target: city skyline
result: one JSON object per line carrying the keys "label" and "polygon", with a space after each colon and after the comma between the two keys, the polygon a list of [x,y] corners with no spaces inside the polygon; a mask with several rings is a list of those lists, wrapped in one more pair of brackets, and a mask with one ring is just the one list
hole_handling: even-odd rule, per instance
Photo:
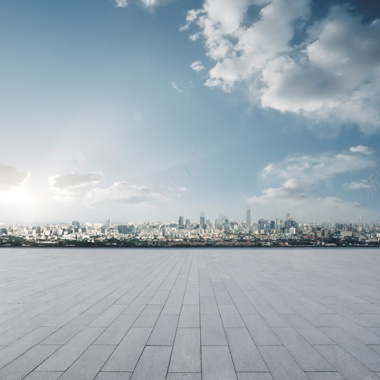
{"label": "city skyline", "polygon": [[200,221],[200,212],[205,212],[206,219],[216,219],[221,212],[234,220],[248,220],[248,206],[252,221],[264,218],[275,220],[288,212],[298,220],[306,222],[377,221],[380,209],[380,58],[380,5],[374,1],[248,0],[221,2],[214,0],[196,0],[192,2],[149,0],[82,0],[48,4],[43,0],[5,0],[0,5],[2,39],[0,128],[2,141],[0,156],[0,222],[11,223],[117,220],[177,220],[181,214],[185,226],[187,219]]}

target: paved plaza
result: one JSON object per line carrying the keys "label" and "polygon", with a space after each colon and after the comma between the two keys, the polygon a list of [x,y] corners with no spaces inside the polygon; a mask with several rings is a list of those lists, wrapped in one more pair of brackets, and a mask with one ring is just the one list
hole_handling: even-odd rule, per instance
{"label": "paved plaza", "polygon": [[88,249],[9,249],[0,249],[0,379],[55,380],[220,380],[371,380],[380,379],[380,249]]}

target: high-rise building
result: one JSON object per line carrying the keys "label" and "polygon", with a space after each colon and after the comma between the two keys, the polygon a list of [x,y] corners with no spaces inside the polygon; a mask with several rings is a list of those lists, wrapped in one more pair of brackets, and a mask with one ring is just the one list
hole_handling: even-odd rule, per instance
{"label": "high-rise building", "polygon": [[250,207],[247,207],[246,214],[246,224],[247,228],[249,228],[250,230],[251,226],[251,212]]}
{"label": "high-rise building", "polygon": [[263,231],[267,231],[268,230],[270,226],[269,227],[268,220],[266,219],[259,219],[258,222],[258,228],[259,232]]}
{"label": "high-rise building", "polygon": [[206,224],[205,218],[205,214],[206,213],[202,212],[200,214],[200,228],[205,228]]}
{"label": "high-rise building", "polygon": [[179,216],[179,229],[184,229],[184,220],[183,216]]}
{"label": "high-rise building", "polygon": [[188,229],[189,230],[191,226],[191,224],[190,219],[186,219],[186,229]]}

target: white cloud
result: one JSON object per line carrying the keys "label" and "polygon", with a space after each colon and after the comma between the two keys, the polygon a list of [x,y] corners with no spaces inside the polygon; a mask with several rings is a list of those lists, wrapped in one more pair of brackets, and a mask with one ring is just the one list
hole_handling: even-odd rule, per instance
{"label": "white cloud", "polygon": [[283,185],[277,188],[269,188],[263,191],[263,194],[259,196],[254,196],[248,199],[248,202],[253,203],[257,203],[266,204],[273,201],[278,200],[291,200],[289,199],[298,200],[308,198],[310,193],[314,193],[318,191],[313,184],[295,179],[291,179],[284,182]]}
{"label": "white cloud", "polygon": [[260,209],[260,206],[267,208],[270,207],[276,210],[276,215],[280,215],[290,211],[297,219],[301,219],[306,221],[327,220],[332,219],[341,221],[345,219],[351,220],[356,217],[364,211],[368,211],[359,202],[347,202],[338,197],[324,196],[319,196],[317,191],[313,184],[305,183],[295,180],[289,180],[277,188],[270,188],[263,191],[262,195],[249,198],[248,202],[256,205],[255,209],[257,213]]}
{"label": "white cloud", "polygon": [[205,68],[201,62],[201,61],[196,60],[198,61],[194,61],[191,65],[192,70],[197,71],[195,72],[199,72],[205,69]]}
{"label": "white cloud", "polygon": [[343,186],[345,189],[352,190],[365,189],[369,190],[373,187],[372,186],[367,179],[363,179],[359,181],[353,181],[349,183],[344,183]]}
{"label": "white cloud", "polygon": [[128,4],[127,0],[115,0],[116,4],[116,7],[123,8],[127,7],[128,5]]}
{"label": "white cloud", "polygon": [[110,203],[139,204],[144,204],[159,200],[163,200],[162,194],[154,191],[148,187],[135,185],[125,181],[120,182],[116,182],[108,188],[95,188],[87,192],[85,199],[85,204],[90,207]]}
{"label": "white cloud", "polygon": [[97,184],[104,179],[103,173],[97,172],[92,172],[88,173],[72,173],[61,175],[56,175],[49,177],[50,188],[54,191],[57,197],[55,198],[62,200],[72,199],[71,196],[77,194],[80,188],[85,187],[92,184]]}
{"label": "white cloud", "polygon": [[[326,186],[331,189],[332,182],[338,175],[358,172],[376,166],[372,149],[365,146],[355,146],[346,151],[335,153],[326,152],[314,155],[304,155],[298,154],[289,156],[278,162],[268,164],[261,172],[261,178],[266,182],[274,183],[273,185],[264,189],[260,195],[255,195],[248,198],[248,202],[255,204],[259,208],[270,207],[280,214],[290,211],[303,219],[311,220],[324,217],[333,219],[356,218],[361,211],[370,212],[357,202],[348,202],[338,197],[324,196],[321,192]],[[357,182],[345,183],[342,188],[349,189],[370,189],[369,181],[363,180]]]}
{"label": "white cloud", "polygon": [[295,179],[312,182],[325,181],[329,180],[335,176],[344,173],[355,172],[376,166],[376,162],[371,155],[371,149],[363,146],[349,148],[349,151],[345,151],[338,153],[323,153],[315,155],[298,155],[289,156],[277,163],[270,163],[262,170],[261,174],[263,178],[271,180],[282,179],[282,180]]}
{"label": "white cloud", "polygon": [[348,150],[353,153],[357,153],[366,155],[370,155],[373,154],[373,149],[370,148],[366,146],[358,145],[359,146],[352,147]]}
{"label": "white cloud", "polygon": [[15,168],[11,166],[1,165],[0,166],[0,192],[5,192],[13,189],[17,187],[22,184],[23,181],[27,178],[28,174],[24,172],[20,172]]}
{"label": "white cloud", "polygon": [[176,90],[177,92],[182,93],[184,92],[177,86],[177,84],[173,81],[171,84],[172,88]]}
{"label": "white cloud", "polygon": [[130,2],[134,2],[139,4],[148,9],[151,9],[159,5],[161,5],[167,3],[168,0],[132,0],[129,2],[126,0],[115,0],[116,5],[114,6],[121,8],[126,8],[129,4]]}
{"label": "white cloud", "polygon": [[[192,25],[196,25],[198,32],[204,39],[207,55],[216,63],[210,70],[206,85],[210,87],[217,87],[227,92],[234,90],[237,84],[243,84],[251,100],[265,108],[271,108],[283,112],[290,112],[302,115],[315,121],[356,124],[364,131],[370,133],[379,129],[380,121],[379,103],[380,97],[380,19],[366,24],[362,18],[345,7],[339,6],[332,7],[327,17],[306,29],[305,24],[310,16],[310,0],[235,0],[206,0],[202,8],[188,12],[187,23],[181,30],[188,29]],[[303,33],[303,41],[297,45],[292,42],[298,31]],[[296,35],[299,40],[301,34]]]}

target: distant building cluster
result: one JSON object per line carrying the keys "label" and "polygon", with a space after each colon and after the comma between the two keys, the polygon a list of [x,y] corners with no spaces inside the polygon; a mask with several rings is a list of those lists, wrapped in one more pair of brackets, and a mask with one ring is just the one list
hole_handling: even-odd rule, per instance
{"label": "distant building cluster", "polygon": [[123,223],[112,224],[109,219],[104,223],[95,223],[74,221],[70,224],[28,225],[12,225],[0,224],[0,246],[7,246],[163,246],[310,246],[380,246],[380,223],[299,223],[287,213],[286,219],[260,219],[256,222],[252,222],[251,209],[247,207],[245,221],[238,222],[221,215],[215,220],[206,219],[205,211],[200,213],[199,222],[194,222],[179,215],[178,222],[159,222]]}

